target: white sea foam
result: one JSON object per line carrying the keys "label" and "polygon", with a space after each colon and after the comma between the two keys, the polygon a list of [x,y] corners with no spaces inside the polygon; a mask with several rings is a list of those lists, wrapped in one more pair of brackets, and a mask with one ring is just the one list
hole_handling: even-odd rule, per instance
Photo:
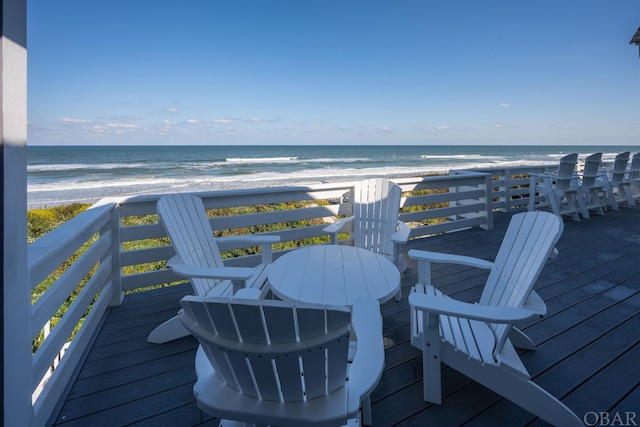
{"label": "white sea foam", "polygon": [[294,161],[298,159],[297,157],[274,157],[270,158],[227,158],[226,161],[232,163],[278,163]]}
{"label": "white sea foam", "polygon": [[489,156],[481,154],[461,154],[459,155],[421,155],[420,157],[424,159],[450,160],[467,160],[472,159],[493,160],[503,160],[506,158],[503,156]]}
{"label": "white sea foam", "polygon": [[240,164],[257,164],[280,163],[348,163],[369,161],[371,159],[365,158],[323,158],[319,157],[313,158],[287,157],[274,157],[270,158],[227,158],[225,162]]}
{"label": "white sea foam", "polygon": [[43,164],[27,165],[27,173],[40,172],[63,171],[71,172],[81,170],[111,170],[125,167],[130,168],[139,168],[148,167],[150,164],[138,163],[106,163],[86,164],[64,163],[57,164]]}

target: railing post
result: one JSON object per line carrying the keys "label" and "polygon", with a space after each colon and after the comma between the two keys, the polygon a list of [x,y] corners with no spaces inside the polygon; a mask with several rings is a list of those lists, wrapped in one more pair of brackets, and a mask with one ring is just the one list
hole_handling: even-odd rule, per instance
{"label": "railing post", "polygon": [[504,175],[502,179],[503,183],[504,201],[503,199],[504,205],[503,203],[504,208],[501,210],[504,212],[508,212],[512,209],[511,186],[511,171],[508,167],[504,171]]}
{"label": "railing post", "polygon": [[113,293],[109,306],[120,306],[124,298],[124,293],[122,290],[122,277],[121,256],[122,246],[120,236],[121,223],[122,219],[120,214],[121,210],[120,205],[116,203],[111,212],[111,220],[108,225],[111,233],[111,253],[112,265],[111,278]]}
{"label": "railing post", "polygon": [[493,208],[492,173],[486,173],[483,179],[484,179],[485,197],[484,196],[485,208],[484,214],[485,220],[485,224],[479,226],[483,229],[488,230],[493,229]]}

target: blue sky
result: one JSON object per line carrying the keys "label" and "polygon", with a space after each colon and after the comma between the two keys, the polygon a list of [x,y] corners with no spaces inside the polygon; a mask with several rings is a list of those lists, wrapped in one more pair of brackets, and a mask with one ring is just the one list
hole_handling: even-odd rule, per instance
{"label": "blue sky", "polygon": [[640,0],[465,0],[367,0],[253,0],[28,0],[28,112],[30,145],[193,144],[490,144],[582,145],[589,144],[631,145],[640,143],[640,59],[637,47],[628,43],[640,24]]}

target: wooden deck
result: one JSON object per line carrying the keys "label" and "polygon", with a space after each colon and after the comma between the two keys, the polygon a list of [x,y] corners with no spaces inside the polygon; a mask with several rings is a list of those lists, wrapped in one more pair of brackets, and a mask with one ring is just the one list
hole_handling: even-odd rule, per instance
{"label": "wooden deck", "polygon": [[[558,244],[559,256],[547,264],[536,288],[549,307],[547,317],[520,325],[538,346],[537,351],[523,352],[522,359],[535,382],[560,399],[580,417],[587,415],[587,421],[596,422],[594,413],[609,412],[612,420],[615,415],[636,414],[640,409],[640,207],[635,207],[577,222],[565,218],[565,230]],[[157,325],[175,314],[179,299],[190,291],[189,287],[181,286],[127,296],[122,306],[112,310],[53,423],[60,427],[141,425],[156,426],[215,426],[219,423],[199,410],[192,395],[196,341],[190,337],[161,345],[148,344],[145,337]],[[372,397],[373,425],[495,426],[546,425],[529,413],[449,368],[443,370],[443,405],[426,404],[422,399],[422,354],[409,343],[409,316],[407,294],[417,277],[414,261],[402,279],[403,299],[399,302],[393,300],[383,305],[384,335],[392,345],[386,350],[386,370]],[[508,214],[497,214],[493,231],[474,229],[423,239],[410,247],[469,255],[493,260],[509,220]],[[466,302],[479,297],[486,273],[466,267],[441,265],[434,269],[435,283],[447,293]]]}

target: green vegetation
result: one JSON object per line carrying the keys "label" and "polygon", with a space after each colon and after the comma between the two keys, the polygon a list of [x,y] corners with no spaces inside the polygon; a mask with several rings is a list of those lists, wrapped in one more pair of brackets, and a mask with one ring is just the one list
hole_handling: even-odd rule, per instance
{"label": "green vegetation", "polygon": [[[69,205],[48,208],[43,208],[31,210],[27,212],[27,242],[31,243],[80,213],[87,209],[91,205],[85,204],[73,204]],[[32,291],[32,303],[34,303],[75,261],[86,249],[90,242],[88,242],[84,247],[77,251],[54,271],[41,283]],[[64,308],[68,306],[73,299],[67,301]],[[80,292],[77,288],[75,293]]]}
{"label": "green vegetation", "polygon": [[31,243],[40,237],[44,235],[85,210],[92,205],[86,204],[75,203],[72,204],[47,208],[40,208],[27,211],[27,242]]}

